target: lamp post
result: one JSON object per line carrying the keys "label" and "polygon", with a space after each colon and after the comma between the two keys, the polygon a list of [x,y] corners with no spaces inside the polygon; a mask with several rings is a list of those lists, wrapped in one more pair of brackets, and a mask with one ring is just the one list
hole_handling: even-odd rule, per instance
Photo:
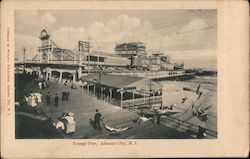
{"label": "lamp post", "polygon": [[149,103],[151,109],[152,107],[151,99],[152,93],[152,86],[151,79],[149,79],[150,85],[150,91],[149,89],[150,93],[149,98]]}
{"label": "lamp post", "polygon": [[101,70],[98,75],[98,80],[96,79],[92,79],[98,82],[98,92],[97,97],[99,98],[101,94],[101,76],[104,70],[99,69]]}

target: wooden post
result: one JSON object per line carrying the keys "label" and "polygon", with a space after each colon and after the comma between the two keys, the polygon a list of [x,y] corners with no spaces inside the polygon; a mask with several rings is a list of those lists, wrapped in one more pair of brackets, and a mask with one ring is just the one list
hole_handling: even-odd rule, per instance
{"label": "wooden post", "polygon": [[73,73],[73,84],[77,83],[76,82],[76,73]]}
{"label": "wooden post", "polygon": [[145,89],[143,92],[144,100],[145,103]]}
{"label": "wooden post", "polygon": [[82,75],[82,69],[81,65],[78,69],[78,77],[79,79]]}
{"label": "wooden post", "polygon": [[110,99],[109,99],[111,102],[112,98],[112,88],[109,89]]}
{"label": "wooden post", "polygon": [[59,75],[59,83],[61,83],[62,79],[62,72],[60,70]]}
{"label": "wooden post", "polygon": [[43,77],[42,76],[42,74],[43,72],[41,67],[38,67],[39,71],[38,70],[39,78]]}
{"label": "wooden post", "polygon": [[124,91],[122,91],[120,92],[121,96],[121,108],[123,108],[122,102],[123,100],[123,95]]}
{"label": "wooden post", "polygon": [[48,68],[46,68],[46,74],[45,79],[48,80],[49,75]]}
{"label": "wooden post", "polygon": [[95,83],[93,86],[93,91],[95,95]]}
{"label": "wooden post", "polygon": [[49,71],[50,69],[49,74],[49,80],[52,80],[52,72],[50,67]]}
{"label": "wooden post", "polygon": [[103,97],[103,88],[102,86],[100,90],[101,90],[100,93],[100,97],[102,101]]}
{"label": "wooden post", "polygon": [[133,100],[133,106],[134,104],[135,92],[133,90],[132,92],[133,98],[132,96]]}

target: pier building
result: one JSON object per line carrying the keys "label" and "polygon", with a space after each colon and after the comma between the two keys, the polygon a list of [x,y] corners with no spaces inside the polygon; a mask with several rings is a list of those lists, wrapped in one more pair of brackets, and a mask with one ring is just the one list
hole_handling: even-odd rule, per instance
{"label": "pier building", "polygon": [[83,84],[83,88],[90,92],[94,94],[99,98],[107,101],[113,104],[120,106],[121,108],[125,108],[143,105],[162,106],[162,87],[159,83],[146,78],[139,77],[121,76],[109,74],[94,73],[89,75],[80,77],[80,79],[84,85]]}
{"label": "pier building", "polygon": [[[169,80],[181,80],[194,77],[194,73],[185,73],[183,66],[170,63],[170,57],[166,56],[162,53],[153,54],[151,57],[147,57],[146,48],[144,44],[140,42],[132,43],[125,43],[116,45],[116,54],[109,53],[101,51],[90,50],[89,41],[78,41],[76,50],[71,50],[59,47],[51,38],[51,35],[46,30],[42,30],[39,37],[41,44],[38,48],[38,52],[31,60],[24,58],[25,60],[21,62],[15,62],[16,70],[25,70],[26,72],[35,73],[39,78],[43,78],[46,80],[53,80],[62,83],[67,80],[72,81],[73,84],[77,85],[82,77],[102,72],[103,77],[108,77],[113,79],[111,80],[131,81],[125,78],[133,78],[139,80],[140,82],[149,80],[153,83],[152,81]],[[95,82],[91,82],[87,80],[86,82],[92,87],[97,84]],[[149,85],[150,82],[147,82],[143,85]],[[102,86],[108,87],[105,82]],[[118,90],[124,87],[115,88]],[[141,91],[147,98],[147,95]],[[143,99],[142,105],[145,100]],[[138,93],[138,87],[136,87]],[[141,87],[139,90],[143,90]]]}

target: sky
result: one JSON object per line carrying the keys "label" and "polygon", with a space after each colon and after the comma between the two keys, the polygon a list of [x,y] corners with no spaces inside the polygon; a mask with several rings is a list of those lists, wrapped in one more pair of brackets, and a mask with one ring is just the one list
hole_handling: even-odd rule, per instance
{"label": "sky", "polygon": [[217,48],[217,10],[15,10],[15,56],[21,60],[23,57],[23,49],[25,46],[27,59],[34,57],[41,42],[39,36],[42,29],[46,29],[51,36],[51,39],[60,47],[75,50],[77,46],[77,41],[90,39],[92,50],[97,50],[115,53],[114,48],[117,43],[138,41],[142,42],[146,45],[146,49],[149,55],[159,51],[171,56],[172,62],[183,62],[188,67],[200,67],[212,69],[216,69],[217,58],[216,54]]}

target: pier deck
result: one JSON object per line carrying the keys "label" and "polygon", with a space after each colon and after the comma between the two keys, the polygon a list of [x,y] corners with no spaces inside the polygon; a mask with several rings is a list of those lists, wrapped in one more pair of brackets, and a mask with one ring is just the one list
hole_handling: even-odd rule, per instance
{"label": "pier deck", "polygon": [[[24,90],[24,92],[34,91],[35,92],[41,92],[43,95],[43,102],[40,106],[47,116],[51,118],[53,122],[65,111],[73,112],[76,120],[76,132],[72,136],[63,134],[63,138],[193,138],[188,134],[179,132],[172,128],[167,127],[163,125],[156,125],[151,121],[146,121],[140,124],[134,123],[133,124],[132,120],[138,118],[138,115],[125,109],[121,109],[120,107],[114,106],[106,102],[99,100],[83,91],[70,89],[70,94],[69,101],[63,101],[59,100],[59,106],[58,108],[53,105],[53,101],[48,107],[45,103],[45,95],[48,91],[52,93],[52,99],[57,92],[60,100],[62,89],[68,89],[68,87],[60,84],[51,82],[49,88],[41,90],[37,87],[33,81],[28,84]],[[95,130],[89,123],[89,119],[93,117],[95,113],[95,109],[99,109],[104,118],[105,125],[114,126],[127,126],[131,128],[123,132],[119,135],[112,136],[109,131],[103,129],[103,131]]]}

